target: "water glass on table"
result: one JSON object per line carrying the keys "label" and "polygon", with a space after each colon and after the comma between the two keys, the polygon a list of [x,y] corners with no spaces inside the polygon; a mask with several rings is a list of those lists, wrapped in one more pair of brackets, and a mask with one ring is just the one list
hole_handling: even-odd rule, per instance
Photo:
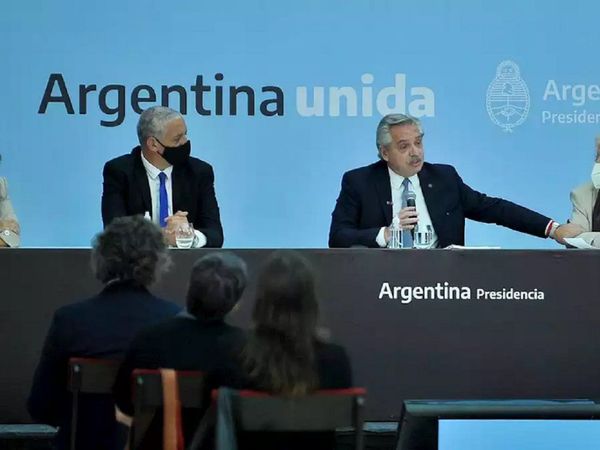
{"label": "water glass on table", "polygon": [[184,249],[189,249],[192,245],[195,237],[194,230],[191,224],[186,222],[181,224],[177,227],[175,231],[176,235],[176,244],[177,248]]}

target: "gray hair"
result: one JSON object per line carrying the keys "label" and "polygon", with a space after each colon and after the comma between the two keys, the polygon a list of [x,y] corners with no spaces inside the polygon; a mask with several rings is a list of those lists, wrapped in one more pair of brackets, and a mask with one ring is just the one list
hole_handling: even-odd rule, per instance
{"label": "gray hair", "polygon": [[417,118],[403,114],[388,114],[382,118],[378,125],[376,133],[376,144],[379,156],[381,159],[381,147],[390,145],[392,142],[392,138],[390,133],[390,129],[392,126],[407,125],[414,125],[418,128],[420,133],[423,133],[421,122]]}
{"label": "gray hair", "polygon": [[127,216],[114,219],[104,231],[95,236],[91,258],[92,268],[97,279],[103,283],[113,280],[131,280],[143,286],[148,286],[158,279],[170,266],[171,260],[162,232],[158,226],[140,216]]}
{"label": "gray hair", "polygon": [[164,130],[167,123],[175,119],[184,117],[180,113],[170,108],[162,106],[156,106],[148,108],[141,113],[137,126],[137,132],[140,145],[144,146],[146,141],[150,137],[155,137],[162,138],[164,134]]}
{"label": "gray hair", "polygon": [[196,261],[192,269],[187,296],[187,308],[189,313],[200,319],[207,320],[223,318],[237,304],[245,289],[248,277],[246,263],[239,257],[232,253],[224,252],[215,252],[200,258]]}

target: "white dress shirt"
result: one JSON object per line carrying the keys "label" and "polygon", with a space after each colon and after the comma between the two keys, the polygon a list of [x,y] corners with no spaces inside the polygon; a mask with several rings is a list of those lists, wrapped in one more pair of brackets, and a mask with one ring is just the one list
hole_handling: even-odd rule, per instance
{"label": "white dress shirt", "polygon": [[[438,238],[432,223],[423,194],[418,176],[416,174],[408,178],[411,182],[409,185],[416,196],[416,208],[418,215],[418,223],[419,227],[425,227],[429,224],[433,231],[431,244],[429,248],[438,248]],[[403,182],[405,178],[397,174],[388,167],[392,197],[392,217],[396,217],[402,208]],[[381,227],[376,239],[377,244],[381,247],[386,247],[385,234],[385,227]]]}
{"label": "white dress shirt", "polygon": [[[173,215],[172,175],[173,167],[170,166],[161,171],[153,165],[144,157],[143,153],[141,153],[142,162],[145,168],[149,184],[152,208],[151,215],[152,221],[160,226],[160,182],[159,175],[162,171],[166,175],[165,184],[168,201],[168,214],[169,216]],[[192,247],[197,248],[204,247],[207,242],[206,236],[201,232],[197,230],[194,230],[196,238]]]}

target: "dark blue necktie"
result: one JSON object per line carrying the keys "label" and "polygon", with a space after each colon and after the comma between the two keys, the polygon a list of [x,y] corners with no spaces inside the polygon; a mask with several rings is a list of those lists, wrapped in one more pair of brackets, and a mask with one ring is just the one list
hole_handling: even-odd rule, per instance
{"label": "dark blue necktie", "polygon": [[[402,229],[402,246],[405,248],[413,248],[413,238],[411,230],[406,230]],[[411,192],[410,185],[412,184],[408,178],[405,178],[402,184],[404,188],[402,194],[402,208],[407,208],[407,197],[409,192]]]}
{"label": "dark blue necktie", "polygon": [[166,227],[166,220],[168,216],[168,198],[166,188],[166,180],[167,176],[164,172],[160,172],[158,176],[160,181],[159,194],[159,223],[161,227]]}

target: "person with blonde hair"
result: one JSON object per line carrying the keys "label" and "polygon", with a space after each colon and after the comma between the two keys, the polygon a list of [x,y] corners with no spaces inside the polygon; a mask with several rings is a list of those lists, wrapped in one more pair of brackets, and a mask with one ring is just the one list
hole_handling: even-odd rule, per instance
{"label": "person with blonde hair", "polygon": [[[20,244],[20,228],[18,220],[8,194],[8,183],[6,178],[0,176],[0,247],[18,247]],[[0,154],[0,162],[2,158]]]}
{"label": "person with blonde hair", "polygon": [[596,153],[595,162],[593,166],[590,180],[572,190],[570,196],[572,204],[572,214],[569,222],[575,226],[579,226],[579,232],[577,236],[585,241],[590,245],[600,248],[600,196],[598,195],[600,188],[600,135],[596,139]]}

